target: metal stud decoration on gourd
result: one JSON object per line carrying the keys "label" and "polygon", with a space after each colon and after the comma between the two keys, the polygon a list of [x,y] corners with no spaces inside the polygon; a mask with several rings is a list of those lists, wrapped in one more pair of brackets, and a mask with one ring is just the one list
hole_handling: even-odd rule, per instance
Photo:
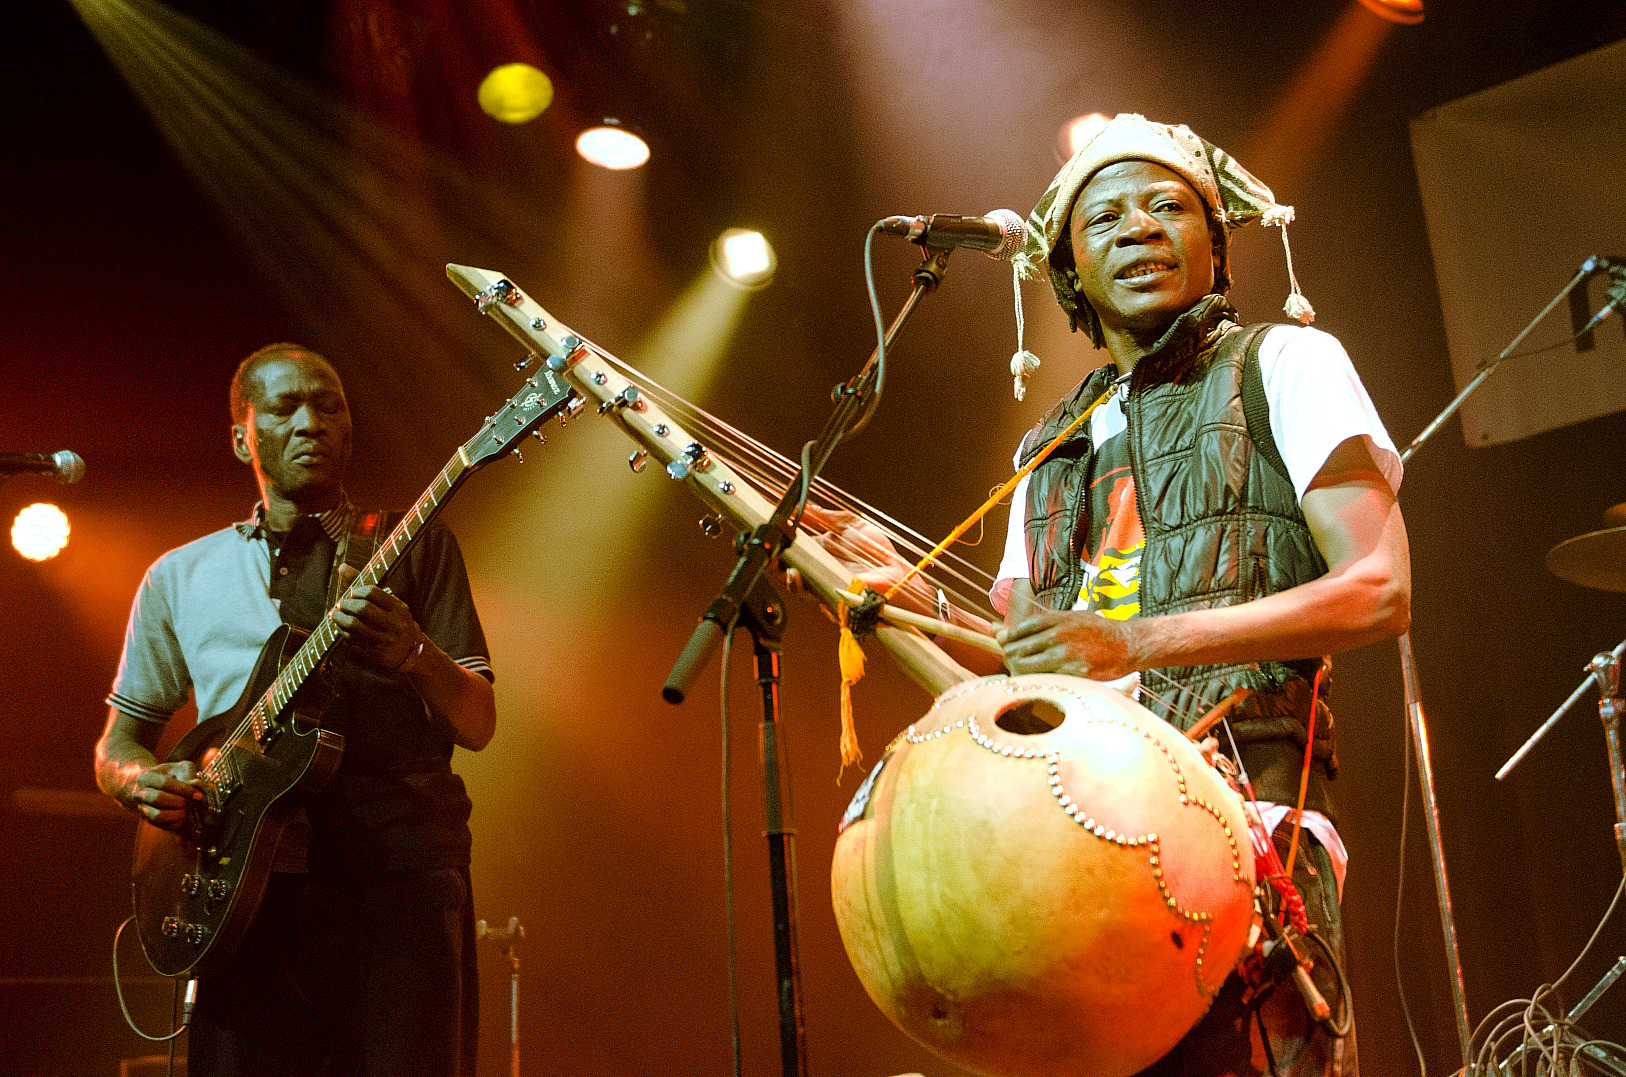
{"label": "metal stud decoration on gourd", "polygon": [[945,1059],[976,1072],[1011,1077],[1127,1077],[1160,1058],[1201,1018],[1248,944],[1253,914],[1254,865],[1241,803],[1226,783],[1177,730],[1116,691],[1094,682],[1057,674],[968,681],[942,694],[925,717],[898,736],[853,801],[837,844],[831,875],[836,917],[852,965],[874,1002],[902,1030]]}

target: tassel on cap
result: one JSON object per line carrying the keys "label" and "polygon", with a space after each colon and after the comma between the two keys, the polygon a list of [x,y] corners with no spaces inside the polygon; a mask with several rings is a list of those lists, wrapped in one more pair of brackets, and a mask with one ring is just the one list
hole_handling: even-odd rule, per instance
{"label": "tassel on cap", "polygon": [[[850,626],[850,607],[843,601],[838,607],[838,621],[840,628],[838,655],[841,674],[840,697],[841,730],[839,748],[842,766],[838,770],[838,786],[846,766],[862,762],[862,753],[857,740],[851,700],[851,687],[865,675],[865,655]],[[863,581],[854,579],[847,590],[860,595],[865,587]]]}
{"label": "tassel on cap", "polygon": [[1026,349],[1023,342],[1025,325],[1021,291],[1021,280],[1023,273],[1021,265],[1013,262],[1013,285],[1015,301],[1015,312],[1018,340],[1018,350],[1013,354],[1010,364],[1010,371],[1013,377],[1013,396],[1019,403],[1025,399],[1027,378],[1042,364],[1037,355]]}
{"label": "tassel on cap", "polygon": [[1294,272],[1290,246],[1286,227],[1294,218],[1293,206],[1273,205],[1266,207],[1260,218],[1262,225],[1280,227],[1290,284],[1290,294],[1284,305],[1284,312],[1291,318],[1303,325],[1310,325],[1315,319],[1314,309],[1301,291]]}
{"label": "tassel on cap", "polygon": [[1027,378],[1040,366],[1041,360],[1031,351],[1023,349],[1013,354],[1010,367],[1013,378],[1013,396],[1019,403],[1025,399]]}

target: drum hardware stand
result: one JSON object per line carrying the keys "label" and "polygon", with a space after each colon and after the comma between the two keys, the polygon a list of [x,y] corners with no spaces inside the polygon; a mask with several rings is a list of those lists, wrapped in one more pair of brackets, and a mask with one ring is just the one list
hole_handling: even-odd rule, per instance
{"label": "drum hardware stand", "polygon": [[914,272],[914,289],[857,376],[833,389],[835,409],[817,439],[803,449],[803,467],[793,479],[767,522],[736,538],[738,558],[719,596],[708,606],[661,690],[667,703],[681,704],[718,645],[742,623],[752,634],[764,706],[761,747],[773,894],[776,968],[780,1017],[781,1064],[784,1077],[806,1077],[807,1068],[797,947],[794,836],[790,821],[788,761],[778,736],[779,652],[785,618],[783,599],[763,577],[766,570],[795,539],[795,518],[800,512],[804,480],[808,489],[843,439],[862,423],[879,375],[879,361],[923,296],[940,285],[951,249],[923,250],[923,262]]}
{"label": "drum hardware stand", "polygon": [[[1473,1072],[1472,1036],[1441,835],[1425,718],[1409,631],[1398,638],[1408,717],[1417,761],[1447,957],[1464,1074]],[[1403,465],[1445,423],[1544,318],[1583,281],[1610,268],[1616,261],[1596,254],[1588,258],[1561,291],[1513,339],[1494,360],[1488,362],[1433,421],[1399,454]],[[1614,762],[1616,769],[1617,809],[1621,802],[1617,738]]]}
{"label": "drum hardware stand", "polygon": [[[1620,729],[1622,715],[1626,713],[1626,701],[1620,697],[1621,660],[1626,654],[1626,640],[1611,651],[1595,655],[1586,668],[1586,676],[1566,700],[1497,772],[1496,779],[1501,780],[1517,766],[1535,745],[1595,682],[1599,691],[1599,714],[1604,728],[1616,816],[1614,834],[1623,869],[1626,875],[1626,764],[1623,760]],[[1626,970],[1626,956],[1623,956],[1566,1016],[1567,1025],[1576,1022]],[[1600,1060],[1611,1072],[1626,1073],[1606,1060]],[[1599,1055],[1588,1054],[1589,1060],[1600,1061]]]}
{"label": "drum hardware stand", "polygon": [[516,950],[518,940],[525,938],[524,928],[516,916],[511,916],[506,927],[501,929],[491,928],[483,918],[476,922],[476,938],[492,942],[508,961],[510,973],[510,1044],[511,1050],[510,1077],[520,1077],[519,1021],[519,961]]}
{"label": "drum hardware stand", "polygon": [[1600,694],[1599,709],[1606,739],[1617,820],[1614,829],[1618,850],[1622,860],[1623,872],[1626,872],[1626,766],[1623,762],[1620,732],[1621,715],[1626,712],[1626,700],[1620,699],[1620,664],[1626,653],[1626,640],[1610,651],[1596,655],[1586,667],[1586,676],[1566,700],[1529,738],[1494,776],[1502,781],[1595,682]]}

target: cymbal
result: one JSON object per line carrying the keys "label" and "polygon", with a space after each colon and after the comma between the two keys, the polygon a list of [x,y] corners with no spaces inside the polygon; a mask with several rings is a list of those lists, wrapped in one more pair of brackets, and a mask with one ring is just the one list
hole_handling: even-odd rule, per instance
{"label": "cymbal", "polygon": [[1584,534],[1560,543],[1547,552],[1545,562],[1550,571],[1561,579],[1586,587],[1614,592],[1626,593],[1626,525]]}

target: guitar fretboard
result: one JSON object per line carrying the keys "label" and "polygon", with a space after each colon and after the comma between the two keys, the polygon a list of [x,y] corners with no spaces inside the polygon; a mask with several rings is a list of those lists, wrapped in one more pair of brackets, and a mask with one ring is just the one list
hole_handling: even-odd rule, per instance
{"label": "guitar fretboard", "polygon": [[[266,732],[287,707],[306,680],[320,665],[340,637],[339,626],[329,617],[325,617],[282,669],[227,742],[227,746],[257,748]],[[401,520],[351,585],[377,586],[388,574],[449,496],[470,471],[461,450],[441,470],[435,479]],[[223,764],[227,754],[223,752],[210,767]]]}

